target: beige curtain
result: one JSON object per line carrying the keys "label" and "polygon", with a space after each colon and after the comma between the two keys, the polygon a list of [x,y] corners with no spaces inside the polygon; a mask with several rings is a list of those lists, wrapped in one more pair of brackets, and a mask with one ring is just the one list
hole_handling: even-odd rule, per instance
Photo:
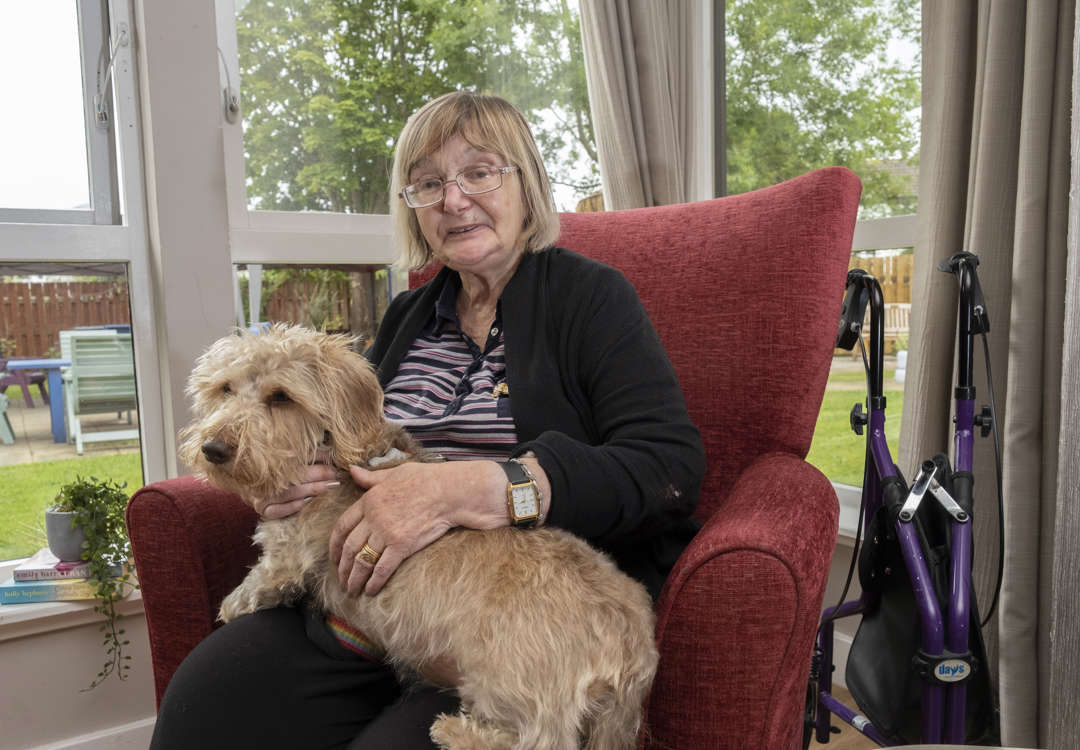
{"label": "beige curtain", "polygon": [[[1050,712],[1049,748],[1080,748],[1080,723],[1075,718],[1080,715],[1080,597],[1074,595],[1080,585],[1080,440],[1080,198],[1073,189],[1069,212],[1068,251],[1062,379],[1062,428],[1060,437],[1057,515],[1055,524],[1053,590],[1051,623]],[[1072,158],[1071,177],[1073,186],[1080,186],[1080,29],[1077,29],[1073,49],[1072,114]]]}
{"label": "beige curtain", "polygon": [[[906,470],[951,443],[950,409],[955,350],[956,280],[936,270],[937,262],[962,249],[976,253],[991,326],[992,371],[1003,450],[1006,546],[1004,582],[996,616],[984,631],[1000,696],[1004,745],[1046,747],[1049,723],[1050,605],[1061,410],[1069,175],[1069,126],[1074,0],[923,0],[923,102],[918,234],[913,285],[911,349],[901,436],[901,461]],[[993,442],[976,438],[976,590],[985,611],[995,585],[998,553]],[[976,410],[989,399],[980,347],[976,349]]]}
{"label": "beige curtain", "polygon": [[586,73],[603,186],[605,209],[624,209],[684,202],[695,198],[689,190],[691,129],[691,43],[695,16],[695,0],[582,0],[580,10]]}

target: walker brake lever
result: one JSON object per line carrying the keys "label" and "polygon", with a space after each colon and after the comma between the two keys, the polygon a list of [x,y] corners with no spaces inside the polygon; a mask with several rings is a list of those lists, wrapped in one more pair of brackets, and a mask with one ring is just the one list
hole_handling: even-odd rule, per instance
{"label": "walker brake lever", "polygon": [[847,272],[846,283],[846,291],[842,306],[835,347],[851,351],[858,341],[861,331],[867,305],[869,301],[869,291],[862,282],[867,273],[861,269],[852,269]]}
{"label": "walker brake lever", "polygon": [[983,333],[988,333],[990,329],[987,307],[976,270],[979,263],[978,255],[968,252],[958,252],[938,264],[938,270],[959,276],[961,267],[965,265],[970,269],[970,302],[972,317],[972,321],[970,333],[974,334]]}

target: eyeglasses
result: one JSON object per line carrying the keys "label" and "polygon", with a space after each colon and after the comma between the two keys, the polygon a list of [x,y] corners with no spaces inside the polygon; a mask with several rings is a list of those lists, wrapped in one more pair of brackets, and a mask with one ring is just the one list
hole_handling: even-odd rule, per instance
{"label": "eyeglasses", "polygon": [[409,207],[416,208],[431,206],[443,200],[445,193],[445,185],[455,181],[463,194],[476,195],[494,191],[502,186],[504,174],[518,172],[520,167],[514,166],[497,167],[480,165],[466,168],[451,180],[442,180],[435,177],[427,178],[404,187],[399,194]]}

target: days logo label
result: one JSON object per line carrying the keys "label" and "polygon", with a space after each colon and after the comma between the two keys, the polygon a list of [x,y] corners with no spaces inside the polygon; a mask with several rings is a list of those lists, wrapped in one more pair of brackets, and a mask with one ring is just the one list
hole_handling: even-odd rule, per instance
{"label": "days logo label", "polygon": [[939,681],[949,683],[958,682],[966,678],[969,674],[970,668],[964,661],[957,659],[952,659],[941,662],[936,668],[934,672],[935,678]]}

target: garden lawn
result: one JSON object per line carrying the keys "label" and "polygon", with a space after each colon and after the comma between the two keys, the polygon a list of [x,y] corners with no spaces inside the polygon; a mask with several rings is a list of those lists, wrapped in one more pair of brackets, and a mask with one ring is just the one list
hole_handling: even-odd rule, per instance
{"label": "garden lawn", "polygon": [[[849,416],[852,406],[860,400],[865,404],[862,411],[866,411],[864,391],[841,390],[826,390],[807,461],[819,469],[833,482],[857,486],[862,485],[866,435],[858,436],[850,429]],[[903,390],[886,390],[887,413],[885,427],[886,438],[894,461],[898,460],[898,444],[903,395]]]}
{"label": "garden lawn", "polygon": [[27,556],[46,545],[44,529],[44,510],[51,504],[60,487],[80,476],[90,476],[127,483],[126,491],[130,495],[143,485],[141,459],[139,452],[133,452],[0,467],[0,561]]}
{"label": "garden lawn", "polygon": [[[10,402],[23,401],[24,397],[22,387],[18,385],[9,385],[4,391]],[[44,402],[40,392],[40,386],[35,384],[30,386],[31,397],[36,401]]]}

